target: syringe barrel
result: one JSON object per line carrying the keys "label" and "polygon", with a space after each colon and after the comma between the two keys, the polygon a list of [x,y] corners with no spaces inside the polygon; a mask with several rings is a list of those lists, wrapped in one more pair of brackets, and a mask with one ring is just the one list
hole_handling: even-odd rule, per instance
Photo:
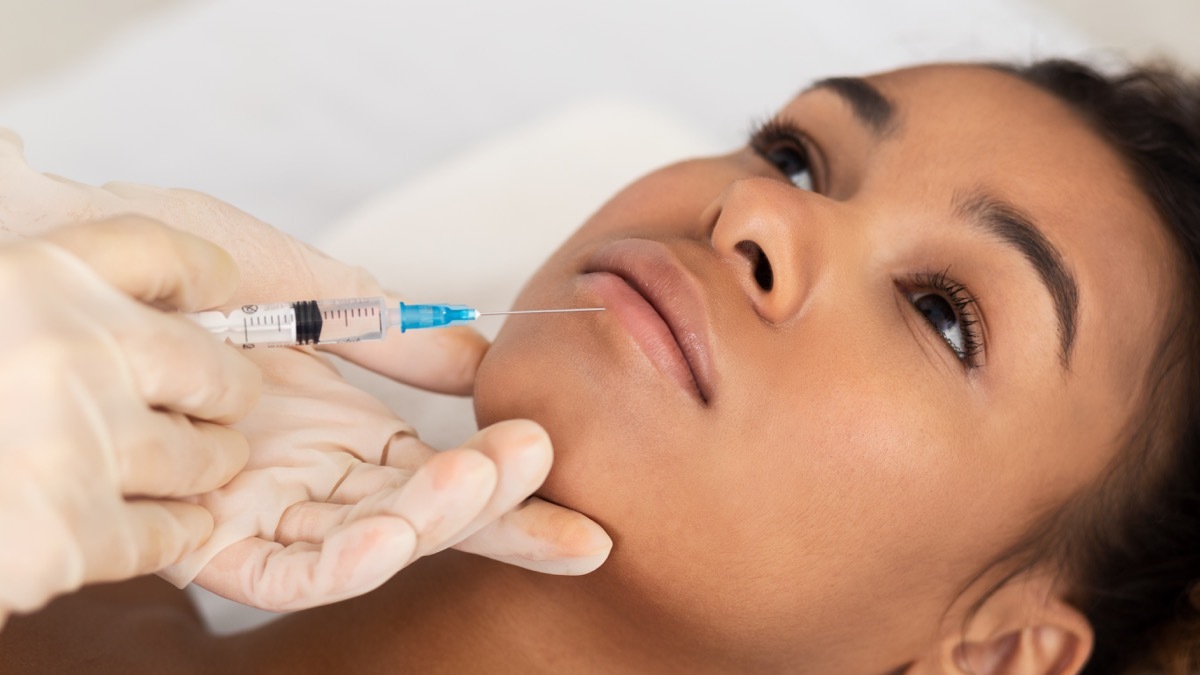
{"label": "syringe barrel", "polygon": [[383,339],[388,327],[388,312],[385,298],[377,297],[247,305],[231,312],[221,320],[221,313],[209,312],[193,315],[193,319],[219,336],[244,347],[321,344]]}

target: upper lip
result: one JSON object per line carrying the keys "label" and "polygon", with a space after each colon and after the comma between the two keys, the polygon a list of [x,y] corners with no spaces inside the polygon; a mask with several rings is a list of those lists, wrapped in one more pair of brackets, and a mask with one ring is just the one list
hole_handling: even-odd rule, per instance
{"label": "upper lip", "polygon": [[617,275],[644,297],[664,321],[681,350],[695,380],[702,399],[706,404],[712,400],[714,379],[709,334],[711,324],[701,288],[697,280],[676,258],[668,247],[660,242],[643,239],[627,239],[602,247],[590,259],[583,273],[606,272]]}

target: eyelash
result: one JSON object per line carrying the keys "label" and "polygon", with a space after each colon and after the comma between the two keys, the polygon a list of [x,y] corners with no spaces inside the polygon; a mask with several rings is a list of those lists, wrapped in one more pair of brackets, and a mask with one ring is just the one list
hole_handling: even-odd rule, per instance
{"label": "eyelash", "polygon": [[[936,336],[943,340],[968,370],[978,367],[983,348],[977,327],[978,301],[966,286],[949,277],[947,269],[940,272],[914,274],[909,279],[905,291],[912,306],[916,309],[915,300],[910,296],[924,291],[937,293],[949,303],[953,309],[961,332],[963,345],[961,350],[956,346],[923,314],[922,320]],[[753,151],[787,177],[787,171],[779,165],[779,158],[771,155],[782,148],[798,154],[811,178],[812,168],[808,148],[811,142],[808,136],[792,122],[775,116],[755,125],[750,135],[749,145]]]}
{"label": "eyelash", "polygon": [[809,176],[814,191],[818,191],[808,148],[811,142],[808,136],[792,122],[776,117],[772,117],[754,125],[747,144],[763,159],[777,168],[785,177],[790,178],[783,169],[779,167],[777,158],[771,157],[771,153],[781,148],[795,153],[799,155]]}
{"label": "eyelash", "polygon": [[977,328],[978,320],[978,300],[966,286],[949,277],[947,269],[940,272],[913,274],[904,290],[908,296],[925,291],[932,291],[941,295],[953,307],[962,335],[963,346],[961,351],[939,332],[936,326],[922,315],[923,320],[930,329],[949,346],[966,368],[973,369],[980,365],[979,358],[983,351],[982,341]]}

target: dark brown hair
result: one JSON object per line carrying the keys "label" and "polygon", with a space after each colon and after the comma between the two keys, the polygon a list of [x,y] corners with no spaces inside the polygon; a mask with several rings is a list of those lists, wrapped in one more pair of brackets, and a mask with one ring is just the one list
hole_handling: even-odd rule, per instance
{"label": "dark brown hair", "polygon": [[1177,247],[1175,259],[1161,261],[1179,282],[1172,306],[1163,308],[1162,335],[1140,391],[1129,393],[1142,399],[1142,412],[1127,426],[1125,446],[1095,486],[1076,496],[1001,559],[1015,570],[1007,578],[1051,561],[1063,576],[1069,600],[1087,616],[1095,632],[1095,649],[1084,671],[1090,675],[1152,670],[1171,674],[1200,672],[1200,424],[1200,81],[1163,64],[1131,68],[1111,74],[1068,60],[1044,60],[1025,66],[995,66],[1064,100],[1119,153],[1157,209],[1161,221]]}

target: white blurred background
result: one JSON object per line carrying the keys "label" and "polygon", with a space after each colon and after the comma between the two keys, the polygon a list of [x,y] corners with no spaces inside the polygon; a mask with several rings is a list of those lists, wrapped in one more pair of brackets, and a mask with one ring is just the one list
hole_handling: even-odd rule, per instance
{"label": "white blurred background", "polygon": [[0,124],[23,135],[31,165],[92,184],[117,179],[198,189],[217,195],[288,231],[310,239],[367,197],[509,129],[583,100],[600,97],[638,101],[727,145],[738,144],[751,118],[764,115],[815,76],[884,69],[916,61],[971,58],[1023,59],[1057,53],[1094,56],[1168,54],[1200,68],[1200,44],[1191,33],[1200,23],[1200,3],[1188,0],[1105,3],[1085,0],[835,0],[824,2],[777,0],[611,0],[601,3],[551,0],[463,1],[305,0],[0,0]]}

